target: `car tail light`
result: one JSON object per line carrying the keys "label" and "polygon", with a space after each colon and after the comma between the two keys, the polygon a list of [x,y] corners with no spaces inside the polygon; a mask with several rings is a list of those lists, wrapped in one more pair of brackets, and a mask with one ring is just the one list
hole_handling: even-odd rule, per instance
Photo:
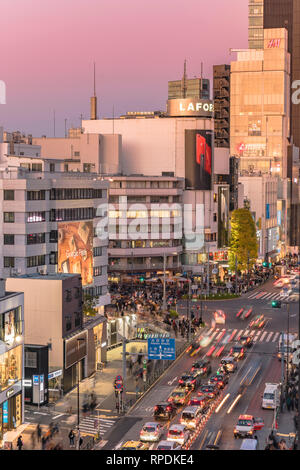
{"label": "car tail light", "polygon": [[195,379],[191,381],[191,383],[195,383],[197,381]]}
{"label": "car tail light", "polygon": [[169,405],[166,409],[167,411],[171,411],[171,407]]}
{"label": "car tail light", "polygon": [[192,367],[191,371],[194,371],[195,369],[196,368]]}
{"label": "car tail light", "polygon": [[158,410],[158,406],[155,406],[154,410],[157,411]]}

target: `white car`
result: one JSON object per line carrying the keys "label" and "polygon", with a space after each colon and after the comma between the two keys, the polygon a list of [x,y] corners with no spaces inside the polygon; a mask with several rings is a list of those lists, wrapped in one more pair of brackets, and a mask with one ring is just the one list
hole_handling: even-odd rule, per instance
{"label": "white car", "polygon": [[187,441],[189,439],[190,433],[188,430],[186,430],[184,425],[179,424],[175,424],[170,426],[167,436],[167,441],[174,441],[180,445],[184,445]]}
{"label": "white car", "polygon": [[163,433],[163,427],[161,424],[154,422],[146,422],[140,432],[140,441],[147,442],[154,442],[159,441]]}
{"label": "white car", "polygon": [[297,293],[293,292],[288,298],[288,301],[293,302],[299,302],[299,293]]}
{"label": "white car", "polygon": [[220,310],[216,310],[213,314],[214,320],[216,324],[225,324],[226,316],[224,312],[225,311]]}
{"label": "white car", "polygon": [[174,441],[165,440],[161,440],[158,445],[156,450],[177,450],[181,449],[181,445]]}

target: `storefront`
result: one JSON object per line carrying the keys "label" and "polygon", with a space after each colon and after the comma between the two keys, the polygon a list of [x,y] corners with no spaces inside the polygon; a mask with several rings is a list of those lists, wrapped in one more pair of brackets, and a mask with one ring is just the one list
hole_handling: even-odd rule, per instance
{"label": "storefront", "polygon": [[121,344],[123,335],[128,339],[132,339],[136,338],[137,332],[137,318],[136,314],[129,314],[122,317],[116,318],[108,318],[107,329],[107,347],[111,348]]}

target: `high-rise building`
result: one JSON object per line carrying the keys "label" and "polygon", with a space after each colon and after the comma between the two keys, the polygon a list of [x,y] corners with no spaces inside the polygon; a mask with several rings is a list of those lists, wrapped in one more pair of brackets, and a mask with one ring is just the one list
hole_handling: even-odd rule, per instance
{"label": "high-rise building", "polygon": [[264,36],[263,32],[264,24],[263,25],[264,20],[263,16],[264,8],[264,0],[249,0],[249,15],[248,38],[249,49],[263,49],[264,41]]}
{"label": "high-rise building", "polygon": [[215,111],[215,147],[224,147],[229,148],[230,144],[230,65],[222,64],[224,65],[217,65],[213,66],[213,95]]}
{"label": "high-rise building", "polygon": [[[187,79],[186,68],[186,60],[184,66],[184,73],[182,79],[168,82],[168,99],[192,98],[197,99],[209,99],[210,95],[210,83],[208,79],[202,77],[202,71],[201,73],[201,77],[195,77],[191,79]],[[201,68],[202,70],[202,63]]]}
{"label": "high-rise building", "polygon": [[[293,85],[300,76],[300,0],[264,0],[263,24],[265,28],[286,28],[288,32],[288,49],[291,59],[291,87],[290,91],[291,95],[295,92]],[[288,154],[289,163],[287,175],[290,180],[290,197],[291,203],[290,208],[289,219],[291,224],[289,228],[289,237],[291,246],[300,246],[300,230],[299,232],[300,218],[299,187],[299,159],[295,159],[295,155],[292,145],[300,148],[300,106],[291,99],[290,131],[291,143]]]}

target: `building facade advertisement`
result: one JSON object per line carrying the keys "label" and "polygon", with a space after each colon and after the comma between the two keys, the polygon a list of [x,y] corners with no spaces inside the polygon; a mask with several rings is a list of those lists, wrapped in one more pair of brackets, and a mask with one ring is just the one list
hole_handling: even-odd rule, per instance
{"label": "building facade advertisement", "polygon": [[201,99],[188,98],[186,99],[171,99],[167,101],[167,112],[168,116],[179,117],[187,116],[202,117],[213,117],[214,113],[214,105],[213,101]]}
{"label": "building facade advertisement", "polygon": [[93,283],[93,221],[85,221],[83,222],[74,222],[58,223],[58,272],[77,274],[81,274],[82,280],[82,285],[85,286]]}
{"label": "building facade advertisement", "polygon": [[218,248],[228,247],[228,236],[229,224],[228,220],[229,216],[229,188],[220,186],[218,189]]}
{"label": "building facade advertisement", "polygon": [[67,369],[76,363],[82,360],[87,354],[87,331],[85,331],[69,339],[65,340],[65,369]]}
{"label": "building facade advertisement", "polygon": [[212,186],[212,160],[213,162],[212,154],[213,150],[212,146],[213,140],[213,131],[191,130],[185,130],[185,167],[186,189],[205,190],[211,190]]}

